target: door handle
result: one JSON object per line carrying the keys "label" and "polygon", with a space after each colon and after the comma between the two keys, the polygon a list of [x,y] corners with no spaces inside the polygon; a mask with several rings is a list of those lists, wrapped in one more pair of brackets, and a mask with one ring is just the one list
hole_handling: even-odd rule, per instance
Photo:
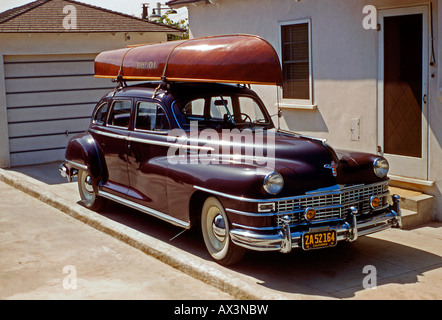
{"label": "door handle", "polygon": [[426,104],[427,102],[427,96],[425,93],[423,96],[423,103]]}

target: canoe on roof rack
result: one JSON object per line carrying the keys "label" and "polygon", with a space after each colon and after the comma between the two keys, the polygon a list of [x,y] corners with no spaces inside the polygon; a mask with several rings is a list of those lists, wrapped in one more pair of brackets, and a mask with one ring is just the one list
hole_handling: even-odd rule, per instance
{"label": "canoe on roof rack", "polygon": [[95,60],[95,77],[104,78],[112,78],[121,80],[178,81],[205,82],[278,85],[282,85],[282,73],[279,58],[273,47],[266,41],[258,36],[248,35],[225,35],[153,44],[132,46],[122,49],[106,51],[99,54]]}

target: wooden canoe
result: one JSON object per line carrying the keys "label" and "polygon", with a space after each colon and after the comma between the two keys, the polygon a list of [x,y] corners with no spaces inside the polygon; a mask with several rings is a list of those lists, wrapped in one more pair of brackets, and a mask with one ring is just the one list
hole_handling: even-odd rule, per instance
{"label": "wooden canoe", "polygon": [[278,56],[274,49],[268,42],[257,36],[249,35],[227,35],[168,42],[155,44],[132,46],[122,49],[106,51],[99,54],[95,60],[95,77],[104,78],[119,78],[123,80],[149,80],[205,82],[282,85],[282,75],[280,63]]}

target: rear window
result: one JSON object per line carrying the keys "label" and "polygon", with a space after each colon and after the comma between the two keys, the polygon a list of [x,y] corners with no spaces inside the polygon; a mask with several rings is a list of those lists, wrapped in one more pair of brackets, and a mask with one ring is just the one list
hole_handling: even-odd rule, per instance
{"label": "rear window", "polygon": [[92,118],[92,122],[99,125],[103,125],[106,119],[107,109],[108,111],[108,104],[106,100],[105,102],[101,103],[94,114]]}

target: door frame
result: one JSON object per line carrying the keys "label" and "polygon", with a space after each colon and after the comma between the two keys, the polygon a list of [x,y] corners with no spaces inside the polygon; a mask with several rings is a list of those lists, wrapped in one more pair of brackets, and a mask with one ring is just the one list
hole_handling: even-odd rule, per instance
{"label": "door frame", "polygon": [[[378,85],[377,118],[377,138],[378,154],[385,156],[390,163],[390,173],[393,175],[425,180],[428,180],[428,141],[429,135],[428,131],[429,89],[429,6],[425,4],[424,5],[379,9],[378,12],[378,22],[380,26],[378,49],[378,76],[377,81]],[[388,154],[384,154],[384,30],[384,17],[412,15],[413,14],[422,14],[423,21],[422,36],[422,129],[422,149],[421,158]],[[424,94],[427,98],[424,102]]]}

